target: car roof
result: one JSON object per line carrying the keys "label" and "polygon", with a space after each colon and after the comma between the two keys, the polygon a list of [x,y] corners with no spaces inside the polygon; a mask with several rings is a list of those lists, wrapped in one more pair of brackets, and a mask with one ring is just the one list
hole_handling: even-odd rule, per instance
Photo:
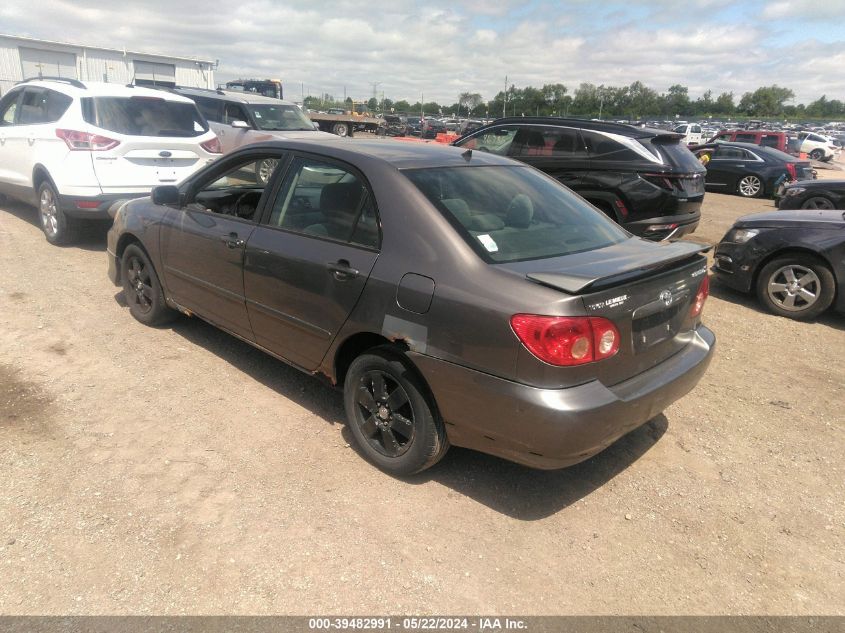
{"label": "car roof", "polygon": [[[633,138],[646,138],[674,134],[670,131],[635,127],[627,124],[558,117],[523,117],[507,117],[497,119],[480,129],[484,129],[489,126],[512,125],[540,125],[574,127],[582,129],[609,132]],[[473,130],[474,135],[480,130]]]}
{"label": "car roof", "polygon": [[387,163],[398,169],[405,169],[501,165],[525,167],[525,165],[508,158],[485,152],[473,151],[438,143],[398,141],[389,138],[360,140],[339,138],[335,139],[306,140],[302,139],[283,139],[248,145],[236,151],[259,147],[302,151],[307,152],[318,152],[326,156],[354,163],[357,159],[364,158]]}
{"label": "car roof", "polygon": [[177,94],[155,89],[138,86],[104,82],[68,80],[37,79],[20,82],[17,86],[31,86],[48,88],[75,97],[129,97],[138,96],[163,99],[176,102],[191,102],[190,100]]}
{"label": "car roof", "polygon": [[178,94],[216,99],[224,101],[248,104],[277,104],[296,105],[291,102],[270,97],[255,93],[244,91],[237,91],[218,89],[210,89],[181,87],[177,87],[172,90]]}

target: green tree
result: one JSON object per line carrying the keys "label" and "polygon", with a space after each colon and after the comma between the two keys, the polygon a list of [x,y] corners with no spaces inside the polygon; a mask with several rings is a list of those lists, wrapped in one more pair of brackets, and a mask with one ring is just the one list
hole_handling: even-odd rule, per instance
{"label": "green tree", "polygon": [[776,85],[760,87],[752,93],[748,92],[743,95],[738,106],[739,110],[751,116],[768,117],[783,115],[785,101],[795,98],[792,90],[778,86]]}
{"label": "green tree", "polygon": [[734,97],[733,92],[723,92],[718,96],[713,105],[712,110],[713,114],[732,115],[735,110]]}

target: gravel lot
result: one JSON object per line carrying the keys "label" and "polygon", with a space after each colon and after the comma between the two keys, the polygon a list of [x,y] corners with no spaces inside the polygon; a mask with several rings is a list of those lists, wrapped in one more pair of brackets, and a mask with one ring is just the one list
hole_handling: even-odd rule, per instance
{"label": "gravel lot", "polygon": [[[367,464],[350,445],[339,394],[196,319],[183,318],[166,329],[149,329],[134,321],[107,277],[104,230],[93,228],[80,246],[58,249],[45,243],[32,208],[7,202],[0,211],[0,614],[311,614],[504,613],[517,614],[845,614],[845,440],[845,317],[831,314],[814,323],[797,323],[764,313],[754,300],[714,285],[704,320],[719,336],[717,355],[697,390],[589,462],[562,471],[542,473],[457,448],[434,470],[408,480],[393,479]],[[697,239],[716,243],[738,215],[771,208],[773,203],[708,193]]]}

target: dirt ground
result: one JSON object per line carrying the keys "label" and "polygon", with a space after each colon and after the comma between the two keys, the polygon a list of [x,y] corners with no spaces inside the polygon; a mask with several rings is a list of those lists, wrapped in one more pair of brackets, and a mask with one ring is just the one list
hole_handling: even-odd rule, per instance
{"label": "dirt ground", "polygon": [[[798,323],[764,313],[754,299],[714,286],[703,320],[718,334],[717,356],[697,389],[660,416],[588,462],[563,471],[541,473],[466,450],[453,449],[437,468],[408,480],[392,478],[366,463],[350,445],[339,394],[196,319],[182,318],[171,327],[153,330],[135,322],[106,276],[105,231],[93,228],[79,246],[58,249],[47,244],[37,226],[35,209],[7,202],[0,212],[0,614],[447,614],[845,614],[845,413],[845,317],[830,314],[814,323]],[[771,202],[707,193],[698,239],[716,243],[738,215],[773,207]]]}

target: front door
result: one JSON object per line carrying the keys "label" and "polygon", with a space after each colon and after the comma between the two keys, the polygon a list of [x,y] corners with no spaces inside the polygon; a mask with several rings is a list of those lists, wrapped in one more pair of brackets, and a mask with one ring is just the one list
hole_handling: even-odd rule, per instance
{"label": "front door", "polygon": [[[266,186],[257,178],[256,162],[268,157],[266,153],[238,157],[236,161],[222,159],[215,170],[204,179],[193,184],[187,191],[186,206],[168,211],[162,228],[161,241],[165,283],[173,301],[219,326],[249,340],[254,340],[244,299],[243,266],[245,245],[255,229],[257,217],[264,203]],[[281,158],[282,152],[276,152],[272,157]]]}
{"label": "front door", "polygon": [[359,299],[379,252],[379,224],[373,196],[363,177],[350,166],[319,158],[299,157],[294,160],[272,205],[268,204],[262,222],[251,235],[246,246],[244,277],[246,303],[257,343],[300,367],[311,370],[316,368]]}

